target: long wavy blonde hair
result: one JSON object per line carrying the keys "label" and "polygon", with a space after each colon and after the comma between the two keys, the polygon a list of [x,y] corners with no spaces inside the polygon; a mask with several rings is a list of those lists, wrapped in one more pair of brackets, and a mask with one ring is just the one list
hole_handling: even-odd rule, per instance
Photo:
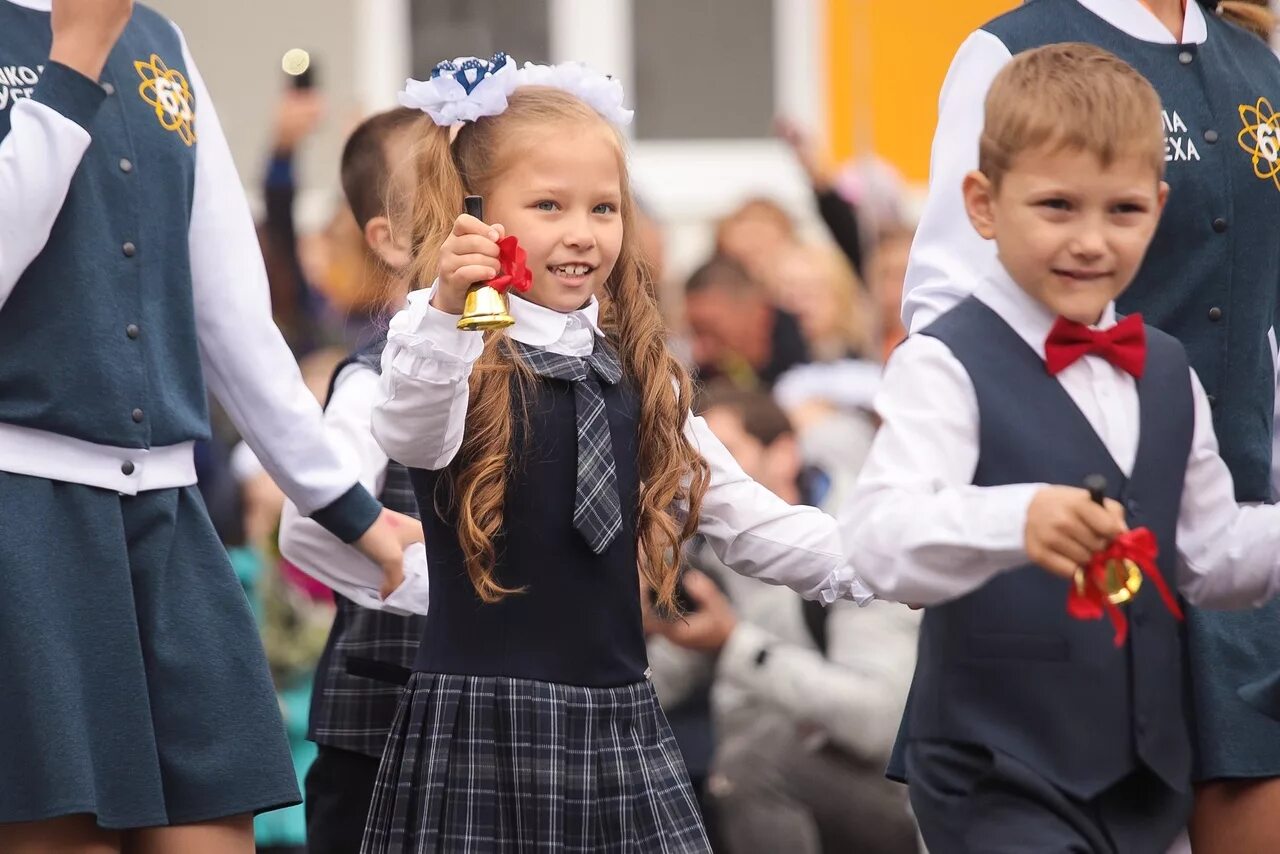
{"label": "long wavy blonde hair", "polygon": [[[669,350],[652,277],[635,241],[635,212],[621,139],[614,131],[618,147],[623,235],[620,253],[601,294],[601,328],[618,352],[626,381],[636,390],[640,407],[637,466],[640,484],[636,521],[639,572],[664,611],[673,614],[682,545],[696,531],[701,503],[709,482],[709,466],[683,433],[692,398],[690,378]],[[496,576],[496,540],[503,530],[507,483],[519,461],[517,420],[526,418],[525,406],[532,376],[504,330],[485,332],[485,346],[471,373],[468,410],[462,447],[442,479],[436,510],[454,513],[467,572],[480,599],[489,604],[518,591],[505,587]],[[530,86],[515,90],[504,113],[463,125],[451,142],[450,130],[425,121],[416,157],[417,189],[413,203],[413,243],[412,282],[430,282],[436,275],[441,245],[449,234],[466,194],[487,195],[523,149],[521,138],[548,139],[547,135],[526,133],[531,128],[544,129],[556,122],[596,122],[612,128],[597,112],[574,96],[556,89]],[[684,503],[689,512],[676,514],[675,506]]]}

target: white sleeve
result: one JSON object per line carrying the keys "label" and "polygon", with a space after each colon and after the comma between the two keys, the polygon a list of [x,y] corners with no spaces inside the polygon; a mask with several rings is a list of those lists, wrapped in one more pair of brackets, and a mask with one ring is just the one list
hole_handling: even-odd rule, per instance
{"label": "white sleeve", "polygon": [[912,332],[920,329],[973,292],[983,272],[996,256],[994,244],[981,238],[972,227],[966,212],[961,189],[964,175],[977,168],[979,141],[983,125],[985,96],[996,74],[1010,59],[1010,52],[998,38],[980,29],[971,34],[961,46],[953,60],[941,90],[938,121],[932,146],[929,191],[911,249],[904,285],[902,314],[905,327]]}
{"label": "white sleeve", "polygon": [[1209,403],[1194,369],[1190,372],[1194,402],[1195,422],[1176,534],[1179,554],[1178,587],[1188,600],[1199,606],[1223,608],[1242,608],[1259,606],[1280,593],[1280,505],[1236,505],[1232,475],[1219,455]]}
{"label": "white sleeve", "polygon": [[698,532],[722,563],[740,574],[792,588],[806,598],[831,602],[838,598],[853,598],[864,602],[871,598],[844,558],[836,520],[815,507],[790,505],[748,476],[701,418],[690,415],[685,428],[686,435],[710,466],[710,483],[702,502]]}
{"label": "white sleeve", "polygon": [[[292,501],[286,501],[281,522],[279,544],[282,555],[302,571],[349,599],[364,607],[385,608],[378,591],[383,577],[380,567],[354,547],[343,542],[314,520],[301,516]],[[339,376],[324,415],[326,431],[332,446],[360,471],[360,483],[372,494],[379,495],[384,481],[388,459],[371,435],[370,424],[372,408],[381,390],[377,373],[361,365],[351,365]],[[428,589],[424,553],[421,561],[409,554],[405,560],[406,588],[397,590],[398,598],[413,613],[426,613]]]}
{"label": "white sleeve", "polygon": [[[4,305],[20,277],[45,246],[68,193],[72,179],[92,139],[87,129],[106,94],[96,83],[62,64],[50,63],[43,68],[41,78],[29,97],[25,97],[10,106],[10,131],[0,143],[0,308]],[[15,87],[7,89],[9,97],[20,90]]]}
{"label": "white sleeve", "polygon": [[845,549],[862,580],[880,598],[917,605],[931,605],[955,599],[981,586],[1000,572],[1026,563],[1025,534],[1027,507],[1042,484],[1018,484],[986,488],[971,485],[979,458],[978,407],[972,380],[944,343],[926,335],[912,335],[896,349],[888,363],[876,407],[882,423],[858,479],[840,514]]}
{"label": "white sleeve", "polygon": [[463,438],[467,411],[470,371],[483,350],[483,334],[456,329],[457,316],[447,314],[429,305],[434,289],[410,293],[407,306],[392,319],[382,361],[382,391],[372,415],[372,433],[390,458],[408,467],[433,470],[445,468],[459,451]]}
{"label": "white sleeve", "polygon": [[[348,495],[357,479],[356,469],[344,463],[325,440],[319,405],[304,383],[296,363],[272,319],[267,278],[250,211],[208,91],[183,41],[183,49],[195,101],[197,142],[195,183],[189,232],[190,254],[198,339],[205,376],[209,386],[270,475],[303,514],[310,515]],[[370,513],[369,501],[362,501],[359,510],[365,517]]]}

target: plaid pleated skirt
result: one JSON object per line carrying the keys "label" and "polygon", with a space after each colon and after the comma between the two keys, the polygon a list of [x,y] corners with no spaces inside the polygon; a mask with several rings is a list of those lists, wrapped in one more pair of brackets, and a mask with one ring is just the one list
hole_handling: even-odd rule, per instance
{"label": "plaid pleated skirt", "polygon": [[362,847],[363,854],[425,854],[429,852],[586,852],[690,854],[710,852],[697,802],[676,743],[648,681],[615,688],[589,688],[521,679],[414,673],[400,702],[381,764]]}

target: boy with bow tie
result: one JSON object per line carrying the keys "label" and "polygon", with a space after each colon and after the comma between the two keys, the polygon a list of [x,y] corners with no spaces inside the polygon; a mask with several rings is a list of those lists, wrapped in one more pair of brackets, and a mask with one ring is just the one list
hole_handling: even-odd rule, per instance
{"label": "boy with bow tie", "polygon": [[[1118,318],[1113,303],[1137,273],[1167,198],[1159,98],[1144,77],[1110,53],[1082,44],[1061,44],[1020,53],[999,73],[987,97],[978,168],[963,181],[966,211],[977,232],[997,245],[998,261],[976,293],[901,345],[888,364],[877,406],[883,425],[842,518],[846,544],[865,583],[881,597],[925,606],[916,673],[889,775],[908,781],[912,803],[930,852],[1071,851],[1164,852],[1185,823],[1190,805],[1191,759],[1183,681],[1184,649],[1176,605],[1145,588],[1127,605],[1128,641],[1118,649],[1106,624],[1073,618],[1066,607],[1078,572],[1130,526],[1149,528],[1159,549],[1148,586],[1161,589],[1165,579],[1193,604],[1227,608],[1255,607],[1280,591],[1280,507],[1237,507],[1230,474],[1218,455],[1208,400],[1178,341],[1131,316]],[[1092,473],[1106,477],[1107,499],[1098,505],[1080,485]]]}

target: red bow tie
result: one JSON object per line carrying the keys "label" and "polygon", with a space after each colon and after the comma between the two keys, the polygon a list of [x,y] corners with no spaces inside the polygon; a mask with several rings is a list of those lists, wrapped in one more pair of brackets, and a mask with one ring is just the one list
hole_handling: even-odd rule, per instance
{"label": "red bow tie", "polygon": [[1045,347],[1045,360],[1048,373],[1056,375],[1086,354],[1095,354],[1104,358],[1116,367],[1129,373],[1136,378],[1141,378],[1144,369],[1146,351],[1145,328],[1140,314],[1130,314],[1107,330],[1096,330],[1078,322],[1059,317],[1047,337]]}

